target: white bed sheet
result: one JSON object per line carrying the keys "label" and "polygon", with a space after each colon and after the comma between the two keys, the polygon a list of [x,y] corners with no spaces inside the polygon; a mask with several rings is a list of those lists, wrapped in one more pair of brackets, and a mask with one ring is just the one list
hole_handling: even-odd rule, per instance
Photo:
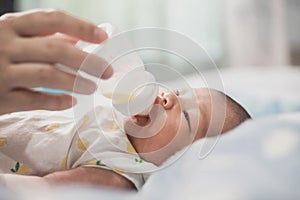
{"label": "white bed sheet", "polygon": [[[204,159],[199,159],[198,154],[205,139],[195,143],[185,152],[181,158],[168,167],[153,174],[146,183],[140,192],[136,193],[83,187],[69,188],[71,187],[58,188],[53,191],[44,191],[40,192],[27,190],[22,196],[15,194],[10,194],[9,199],[59,199],[66,200],[97,199],[145,199],[149,200],[158,199],[170,199],[174,200],[191,199],[214,199],[227,200],[253,199],[257,200],[274,199],[300,199],[300,193],[299,189],[300,181],[300,175],[299,171],[300,167],[300,112],[297,112],[248,121],[242,125],[222,136],[213,151]],[[2,191],[0,197],[6,195]]]}
{"label": "white bed sheet", "polygon": [[300,112],[274,116],[249,121],[227,134],[222,136],[210,155],[201,161],[197,156],[205,139],[194,144],[182,158],[169,167],[151,176],[146,184],[140,194],[143,199],[155,199],[163,197],[167,199],[226,199],[230,200],[237,199],[300,199],[300,193],[299,189],[300,181],[300,118]]}
{"label": "white bed sheet", "polygon": [[[300,111],[300,67],[284,66],[286,67],[262,68],[259,67],[231,68],[220,69],[220,76],[222,80],[224,88],[224,92],[235,99],[245,107],[254,118],[288,112]],[[204,85],[201,80],[200,80],[191,75],[188,79],[192,87],[198,87]],[[213,80],[218,77],[214,73],[204,71],[205,77]]]}
{"label": "white bed sheet", "polygon": [[[220,78],[223,84],[224,92],[236,100],[245,107],[250,114],[254,118],[277,114],[288,112],[300,111],[300,67],[296,67],[284,66],[286,67],[270,68],[262,68],[252,67],[239,69],[231,68],[220,69],[220,76],[216,76],[216,71],[204,71],[202,72],[207,79],[213,80]],[[110,104],[109,100],[104,98],[98,90],[93,97],[77,95],[78,98],[82,99],[84,106],[81,106],[86,110],[90,105],[90,108],[99,104]],[[203,87],[207,86],[204,79],[199,76],[191,75],[187,75],[185,78],[191,87]],[[216,84],[216,86],[219,80],[216,80]],[[93,98],[93,101],[88,100]]]}
{"label": "white bed sheet", "polygon": [[[69,188],[61,188],[52,193],[43,192],[43,198],[38,198],[35,192],[29,193],[21,199],[34,199],[46,199],[45,196],[54,199],[92,199],[96,198],[117,199],[232,199],[300,199],[300,192],[298,188],[300,184],[300,157],[300,70],[296,68],[283,68],[274,70],[263,70],[259,69],[243,70],[227,69],[221,71],[225,92],[244,105],[254,118],[254,119],[231,131],[220,139],[213,152],[205,160],[199,160],[197,155],[204,140],[196,143],[188,150],[180,160],[167,168],[154,174],[139,193],[123,192],[83,187]],[[199,86],[196,80],[190,80],[194,87]],[[0,197],[6,194],[0,191]],[[13,199],[14,195],[8,199]]]}
{"label": "white bed sheet", "polygon": [[221,70],[222,77],[224,82],[225,92],[240,102],[250,113],[254,118],[288,112],[300,111],[300,67],[293,67],[285,66],[287,67],[264,68],[252,67],[254,68],[236,69],[229,69]]}

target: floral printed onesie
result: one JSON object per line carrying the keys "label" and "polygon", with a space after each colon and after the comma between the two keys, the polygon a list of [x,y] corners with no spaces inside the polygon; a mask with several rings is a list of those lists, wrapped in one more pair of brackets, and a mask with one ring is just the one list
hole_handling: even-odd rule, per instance
{"label": "floral printed onesie", "polygon": [[84,166],[85,167],[92,166],[112,170],[132,181],[139,190],[149,174],[143,172],[150,172],[158,168],[153,164],[145,161],[140,158],[126,136],[115,122],[113,113],[111,108],[103,106],[98,106],[92,111],[83,116],[78,123],[75,123],[73,115],[68,111],[36,111],[13,113],[0,116],[0,173],[12,173],[26,175],[32,175],[43,176],[50,173]]}

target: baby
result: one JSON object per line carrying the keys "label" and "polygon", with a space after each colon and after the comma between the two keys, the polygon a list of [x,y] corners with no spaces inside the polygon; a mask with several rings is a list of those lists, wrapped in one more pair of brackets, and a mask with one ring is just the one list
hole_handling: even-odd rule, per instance
{"label": "baby", "polygon": [[[21,182],[42,181],[48,183],[78,183],[105,186],[126,189],[140,189],[149,175],[156,170],[167,159],[183,148],[197,140],[206,136],[214,136],[234,128],[250,117],[246,110],[232,99],[221,92],[206,88],[200,88],[191,90],[183,90],[172,92],[163,92],[157,97],[148,117],[138,115],[127,118],[124,122],[124,131],[116,124],[115,115],[111,108],[100,106],[83,116],[79,123],[75,123],[73,117],[63,112],[34,111],[30,112],[16,113],[0,116],[0,173],[0,183],[9,184],[13,182]],[[214,119],[222,116],[222,107],[224,115],[221,130]]]}

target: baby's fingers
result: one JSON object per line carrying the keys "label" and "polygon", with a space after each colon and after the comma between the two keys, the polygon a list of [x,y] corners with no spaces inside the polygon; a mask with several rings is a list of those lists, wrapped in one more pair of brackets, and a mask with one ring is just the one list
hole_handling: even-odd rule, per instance
{"label": "baby's fingers", "polygon": [[0,114],[9,113],[17,111],[24,111],[41,109],[46,110],[63,110],[71,107],[76,104],[76,99],[69,95],[54,95],[40,92],[36,92],[28,89],[19,88],[21,89],[17,89],[10,92],[6,95],[1,97],[0,100],[0,109],[1,113]]}

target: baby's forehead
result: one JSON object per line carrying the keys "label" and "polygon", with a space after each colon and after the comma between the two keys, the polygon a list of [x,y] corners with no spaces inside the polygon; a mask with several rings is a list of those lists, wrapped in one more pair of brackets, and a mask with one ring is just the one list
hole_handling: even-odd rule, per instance
{"label": "baby's forehead", "polygon": [[182,88],[177,90],[180,95],[181,96],[185,98],[185,99],[189,98],[193,100],[199,99],[198,98],[197,91],[195,89],[191,88]]}
{"label": "baby's forehead", "polygon": [[224,99],[224,94],[221,92],[208,88],[183,88],[178,91],[182,94],[181,95],[178,99],[181,105],[191,110],[194,109],[194,110],[198,110],[203,114],[208,114],[209,111],[210,113],[210,108],[212,104],[216,105],[218,104],[222,104],[222,103]]}
{"label": "baby's forehead", "polygon": [[203,98],[207,99],[211,99],[211,100],[219,98],[224,98],[224,96],[226,96],[224,93],[218,90],[217,90],[210,88],[194,88],[193,91],[196,95],[198,99],[203,99]]}
{"label": "baby's forehead", "polygon": [[199,107],[199,98],[197,94],[194,89],[189,89],[183,88],[178,90],[179,95],[178,96],[178,100],[180,103],[181,104],[185,105],[185,106],[197,108]]}
{"label": "baby's forehead", "polygon": [[179,97],[177,98],[180,103],[183,104],[191,103],[199,106],[199,103],[203,104],[208,102],[201,101],[199,100],[203,100],[203,96],[209,96],[208,92],[209,93],[207,88],[182,88],[179,87],[175,88],[160,88],[160,95],[163,91],[163,93],[169,93]]}

